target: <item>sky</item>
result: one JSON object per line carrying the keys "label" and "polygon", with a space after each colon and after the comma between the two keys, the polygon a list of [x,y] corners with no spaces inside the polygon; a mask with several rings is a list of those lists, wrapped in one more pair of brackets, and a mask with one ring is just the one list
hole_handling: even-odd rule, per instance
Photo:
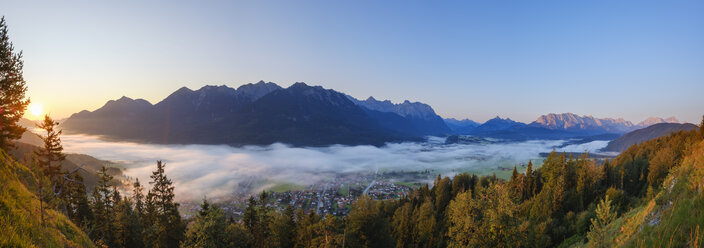
{"label": "sky", "polygon": [[109,100],[126,96],[156,103],[184,85],[195,90],[205,85],[227,85],[233,87],[262,80],[286,86],[299,82],[331,88],[359,98],[373,97],[398,102],[408,100],[428,103],[443,117],[468,118],[481,122],[498,115],[529,123],[542,114],[567,112],[598,117],[621,117],[636,123],[650,116],[675,116],[682,121],[700,123],[704,107],[704,1],[345,1],[24,1],[4,0],[0,9],[8,24],[11,42],[24,54],[24,74],[32,101],[56,118],[63,118],[84,109],[94,110]]}

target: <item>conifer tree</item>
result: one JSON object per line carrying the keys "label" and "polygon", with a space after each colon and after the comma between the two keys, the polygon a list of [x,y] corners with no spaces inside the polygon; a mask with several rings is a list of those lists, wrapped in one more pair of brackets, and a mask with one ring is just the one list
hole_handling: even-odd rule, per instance
{"label": "conifer tree", "polygon": [[106,168],[102,167],[98,173],[99,179],[97,184],[92,193],[92,211],[94,215],[94,224],[92,237],[97,243],[101,243],[110,247],[114,247],[114,222],[113,201],[115,193],[110,185],[113,177],[109,175]]}
{"label": "conifer tree", "polygon": [[535,176],[533,175],[532,162],[533,161],[529,161],[527,165],[525,176],[525,181],[526,187],[525,185],[524,199],[528,199],[534,195],[536,193],[534,192],[535,186]]}
{"label": "conifer tree", "polygon": [[[118,199],[114,206],[115,234],[114,232],[115,240],[115,247],[134,248],[140,248],[144,247],[142,233],[142,224],[138,215],[132,207],[131,201],[126,197]],[[115,194],[114,196],[119,196],[119,194]]]}
{"label": "conifer tree", "polygon": [[289,205],[282,211],[276,214],[271,224],[271,229],[274,242],[276,247],[288,248],[292,248],[295,244],[296,234],[296,228],[295,217],[293,208]]}
{"label": "conifer tree", "polygon": [[134,208],[135,212],[140,218],[144,218],[145,212],[144,200],[143,187],[140,183],[138,177],[133,185],[133,196],[132,196],[134,203]]}
{"label": "conifer tree", "polygon": [[589,232],[587,236],[590,242],[590,247],[610,247],[610,243],[606,241],[607,225],[613,221],[616,217],[615,212],[611,211],[611,201],[607,195],[599,204],[596,210],[596,217],[591,220],[592,225]]}
{"label": "conifer tree", "polygon": [[23,67],[22,52],[16,53],[13,45],[9,38],[7,26],[4,16],[0,20],[0,148],[7,151],[15,145],[11,141],[21,138],[22,134],[26,131],[26,128],[19,126],[18,122],[23,115],[30,100],[25,98],[25,94],[27,89],[23,76]]}
{"label": "conifer tree", "polygon": [[165,164],[161,161],[157,161],[157,169],[152,172],[150,184],[153,186],[147,195],[147,202],[152,205],[147,207],[151,210],[149,219],[152,221],[151,226],[153,233],[153,237],[148,237],[152,242],[152,247],[161,248],[179,247],[180,243],[184,237],[185,225],[182,221],[178,211],[179,204],[174,202],[174,187],[171,180],[165,174]]}
{"label": "conifer tree", "polygon": [[44,121],[37,125],[37,126],[45,131],[46,135],[41,137],[44,145],[34,152],[36,156],[38,164],[44,171],[47,176],[48,176],[55,187],[61,183],[61,162],[67,157],[63,152],[63,147],[59,136],[61,135],[62,131],[56,129],[59,123],[53,120],[47,115],[45,115]]}
{"label": "conifer tree", "polygon": [[93,221],[93,216],[88,199],[83,177],[79,173],[75,173],[68,176],[70,180],[67,184],[65,191],[67,201],[68,217],[76,224],[85,228]]}
{"label": "conifer tree", "polygon": [[199,248],[203,247],[214,248],[221,248],[229,247],[230,241],[230,237],[227,231],[228,223],[224,212],[219,208],[211,205],[204,199],[198,215],[188,230],[184,241],[181,247],[186,248]]}

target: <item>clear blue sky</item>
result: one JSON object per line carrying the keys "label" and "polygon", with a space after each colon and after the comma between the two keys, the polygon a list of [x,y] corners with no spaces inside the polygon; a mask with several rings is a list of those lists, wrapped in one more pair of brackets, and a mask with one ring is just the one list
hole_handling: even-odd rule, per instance
{"label": "clear blue sky", "polygon": [[64,117],[84,109],[94,110],[108,100],[126,96],[146,99],[154,103],[180,87],[198,88],[206,84],[225,84],[233,87],[261,80],[276,82],[284,86],[300,81],[335,89],[363,99],[371,95],[379,99],[422,101],[431,105],[443,117],[470,118],[481,122],[498,115],[526,122],[533,121],[541,114],[566,112],[599,117],[620,117],[637,122],[649,116],[673,116],[698,124],[704,111],[704,1],[383,1],[255,1],[234,3],[190,1],[90,1],[80,2],[48,1],[44,2],[3,0],[0,14],[6,17],[15,47],[24,51],[25,75],[33,101],[41,103],[56,117]]}

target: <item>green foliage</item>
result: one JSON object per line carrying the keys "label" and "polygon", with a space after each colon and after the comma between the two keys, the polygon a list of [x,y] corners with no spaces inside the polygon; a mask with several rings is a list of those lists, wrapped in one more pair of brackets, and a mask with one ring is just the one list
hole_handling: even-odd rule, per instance
{"label": "green foliage", "polygon": [[20,138],[26,129],[19,125],[18,122],[23,115],[26,108],[30,101],[29,99],[25,99],[25,94],[27,90],[26,84],[23,78],[23,67],[22,52],[16,53],[13,45],[9,38],[7,26],[4,16],[0,19],[0,149],[7,151],[14,146],[12,141]]}
{"label": "green foliage", "polygon": [[347,245],[351,247],[390,247],[394,245],[390,230],[390,222],[387,216],[383,212],[384,202],[382,201],[377,202],[366,196],[362,196],[353,206],[350,213],[346,229],[346,237]]}
{"label": "green foliage", "polygon": [[61,162],[67,157],[63,153],[63,149],[60,138],[62,130],[57,130],[59,123],[54,121],[47,115],[45,115],[44,121],[37,126],[46,132],[46,136],[40,136],[43,142],[43,146],[36,150],[34,152],[38,165],[43,169],[45,174],[51,179],[53,185],[57,185],[61,184],[60,180],[61,172]]}
{"label": "green foliage", "polygon": [[178,247],[184,237],[185,225],[182,221],[178,211],[179,204],[174,201],[174,187],[171,180],[165,174],[165,164],[157,160],[157,169],[152,172],[150,183],[152,186],[147,195],[145,225],[147,229],[147,234],[144,238],[152,243],[146,245],[157,248]]}
{"label": "green foliage", "polygon": [[88,236],[62,214],[50,208],[44,210],[45,222],[41,220],[39,212],[43,210],[38,199],[34,192],[39,183],[36,179],[34,172],[27,167],[12,160],[4,151],[0,149],[0,181],[2,185],[0,189],[0,231],[0,247],[94,247]]}
{"label": "green foliage", "polygon": [[587,235],[590,242],[590,247],[611,247],[611,246],[606,237],[607,233],[606,226],[612,222],[615,219],[616,215],[611,209],[611,201],[607,195],[599,204],[596,210],[596,217],[591,220],[592,225],[590,231]]}
{"label": "green foliage", "polygon": [[477,197],[473,198],[469,192],[460,193],[450,204],[448,213],[450,225],[447,234],[450,238],[450,247],[516,247],[520,246],[523,239],[522,235],[518,228],[519,220],[517,215],[518,211],[518,207],[512,200],[509,191],[504,184],[496,183],[485,187],[478,188]]}
{"label": "green foliage", "polygon": [[186,233],[185,239],[181,246],[185,248],[212,248],[229,247],[231,237],[227,231],[228,225],[225,214],[219,207],[211,206],[204,200],[202,209],[196,219],[195,219]]}

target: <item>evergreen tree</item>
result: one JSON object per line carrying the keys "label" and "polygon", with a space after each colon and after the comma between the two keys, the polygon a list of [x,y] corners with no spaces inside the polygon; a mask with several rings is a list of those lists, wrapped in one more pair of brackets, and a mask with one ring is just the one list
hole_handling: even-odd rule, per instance
{"label": "evergreen tree", "polygon": [[253,196],[250,196],[247,207],[246,207],[243,218],[244,225],[246,229],[250,232],[250,234],[254,235],[255,229],[256,226],[259,225],[259,219],[257,211],[257,203]]}
{"label": "evergreen tree", "polygon": [[181,247],[186,248],[221,248],[229,247],[231,241],[227,231],[228,225],[225,213],[220,208],[212,206],[204,199],[199,213],[186,233],[186,237]]}
{"label": "evergreen tree", "polygon": [[[127,197],[118,200],[114,207],[115,231],[114,235],[115,237],[115,247],[133,248],[139,248],[144,247],[142,232],[142,224],[138,215],[134,210],[130,201]],[[119,196],[119,194],[114,194],[114,196]]]}
{"label": "evergreen tree", "polygon": [[249,232],[242,224],[232,221],[227,228],[227,233],[229,236],[230,243],[229,243],[228,247],[235,248],[247,248],[251,247],[252,242],[252,238]]}
{"label": "evergreen tree", "polygon": [[22,52],[15,53],[13,44],[9,39],[7,25],[4,16],[0,20],[0,149],[7,151],[14,147],[13,140],[19,139],[26,130],[26,128],[19,126],[18,122],[23,115],[30,100],[25,98],[25,94],[27,90],[26,84],[23,78],[23,67]]}
{"label": "evergreen tree", "polygon": [[599,204],[596,210],[596,217],[591,220],[592,225],[589,232],[587,236],[590,242],[590,247],[611,247],[608,241],[606,241],[607,225],[613,221],[616,217],[615,213],[611,209],[611,201],[607,195]]}
{"label": "evergreen tree", "polygon": [[[424,201],[418,208],[414,210],[413,219],[415,224],[413,228],[413,235],[414,239],[413,243],[415,247],[424,248],[438,247],[441,240],[438,236],[438,227],[434,206],[431,201]],[[468,190],[457,195],[465,193],[471,194],[472,193]]]}
{"label": "evergreen tree", "polygon": [[353,206],[353,208],[349,215],[345,239],[349,247],[390,247],[394,245],[392,237],[390,235],[390,224],[388,219],[383,215],[381,210],[375,201],[366,196],[362,196]]}
{"label": "evergreen tree", "polygon": [[270,229],[272,232],[272,236],[275,242],[274,247],[290,248],[294,247],[296,238],[296,227],[294,210],[291,206],[287,206],[286,209],[276,214],[271,223]]}
{"label": "evergreen tree", "polygon": [[[56,129],[59,123],[54,121],[47,115],[45,115],[44,121],[36,126],[46,131],[46,136],[41,136],[44,145],[34,152],[35,153],[38,165],[43,169],[45,173],[50,179],[54,187],[60,187],[62,182],[61,177],[61,162],[67,157],[63,153],[63,149],[60,138],[62,131]],[[54,192],[59,192],[56,188]]]}
{"label": "evergreen tree", "polygon": [[93,216],[88,199],[83,177],[79,173],[75,173],[68,176],[70,180],[67,184],[65,191],[67,200],[68,216],[73,222],[82,227],[86,228],[93,220]]}
{"label": "evergreen tree", "polygon": [[151,237],[145,237],[151,241],[151,246],[157,248],[166,248],[179,247],[180,243],[184,237],[185,225],[182,221],[178,211],[179,204],[174,202],[174,188],[171,181],[165,174],[165,164],[161,161],[157,161],[157,169],[152,172],[150,183],[152,187],[147,195],[147,201],[151,206],[146,207],[150,210],[148,219],[151,220],[150,227],[152,230]]}
{"label": "evergreen tree", "polygon": [[92,239],[96,241],[96,243],[107,245],[109,247],[115,247],[114,230],[115,232],[114,222],[113,201],[115,193],[110,185],[113,177],[107,173],[107,169],[103,166],[98,173],[99,179],[97,184],[92,193],[92,200],[91,207],[94,215],[93,232],[91,233]]}
{"label": "evergreen tree", "polygon": [[518,230],[518,220],[517,216],[518,210],[518,206],[511,200],[508,188],[501,183],[494,183],[486,188],[480,188],[476,198],[472,198],[468,192],[461,194],[451,202],[448,208],[448,217],[450,225],[447,234],[451,240],[450,247],[519,247],[522,240],[521,234]]}
{"label": "evergreen tree", "polygon": [[405,247],[413,247],[414,242],[413,227],[414,229],[413,212],[413,208],[412,204],[407,202],[396,210],[393,216],[393,233],[396,240],[396,247],[402,248]]}
{"label": "evergreen tree", "polygon": [[532,164],[532,160],[529,160],[529,161],[527,165],[525,174],[526,180],[525,185],[526,183],[523,200],[524,199],[528,199],[534,195],[535,193],[535,177],[533,174]]}
{"label": "evergreen tree", "polygon": [[143,186],[140,184],[139,179],[136,179],[134,184],[133,185],[133,196],[132,196],[134,203],[134,210],[139,217],[143,219],[145,214],[145,207],[143,191]]}

